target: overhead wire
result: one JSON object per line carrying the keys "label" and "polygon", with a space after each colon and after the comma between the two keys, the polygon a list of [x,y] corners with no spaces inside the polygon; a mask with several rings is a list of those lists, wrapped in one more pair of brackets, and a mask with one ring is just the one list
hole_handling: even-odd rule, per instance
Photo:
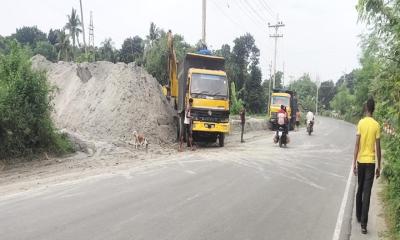
{"label": "overhead wire", "polygon": [[260,13],[261,15],[266,17],[267,20],[275,20],[275,16],[276,17],[273,13],[274,12],[269,11],[269,9],[268,9],[262,4],[262,0],[258,0],[260,1],[250,1],[255,4],[255,8],[258,9],[260,9]]}
{"label": "overhead wire", "polygon": [[266,11],[270,13],[272,17],[275,17],[277,15],[269,5],[268,3],[267,3],[263,0],[259,0],[259,1]]}
{"label": "overhead wire", "polygon": [[211,1],[222,14],[232,23],[233,23],[234,26],[238,26],[243,29],[246,33],[247,30],[246,27],[244,27],[241,23],[237,21],[228,14],[225,14],[227,13],[223,10],[223,6],[222,8],[218,3],[217,5],[217,0],[211,0]]}
{"label": "overhead wire", "polygon": [[261,20],[261,21],[253,15],[251,9],[249,9],[247,5],[242,2],[242,0],[235,0],[239,9],[244,13],[245,13],[248,18],[256,25],[262,25],[262,26],[266,23]]}
{"label": "overhead wire", "polygon": [[260,14],[253,6],[248,0],[243,0],[244,4],[247,5],[252,13],[256,15],[253,16],[259,17],[258,18],[261,22],[265,24],[268,21],[261,16],[263,15],[260,15]]}

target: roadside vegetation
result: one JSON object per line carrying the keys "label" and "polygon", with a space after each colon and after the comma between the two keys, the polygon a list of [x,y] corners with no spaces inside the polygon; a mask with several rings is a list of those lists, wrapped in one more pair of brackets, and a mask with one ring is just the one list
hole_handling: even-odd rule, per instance
{"label": "roadside vegetation", "polygon": [[357,8],[360,16],[360,20],[366,23],[370,30],[369,34],[365,35],[362,42],[363,54],[361,61],[362,66],[358,73],[360,83],[356,86],[354,95],[350,100],[360,104],[366,95],[371,95],[376,99],[377,103],[376,116],[388,133],[384,138],[384,166],[383,173],[387,181],[387,185],[385,193],[386,210],[390,225],[390,237],[393,239],[400,239],[400,137],[399,133],[400,127],[400,60],[399,56],[400,50],[400,0],[391,1],[359,0]]}
{"label": "roadside vegetation", "polygon": [[64,136],[57,133],[50,116],[52,107],[51,102],[52,89],[47,82],[45,73],[32,71],[29,55],[16,41],[10,41],[3,42],[7,50],[6,53],[0,53],[0,155],[0,159],[5,159],[15,157],[22,157],[42,152],[47,152],[57,154],[62,154],[72,151],[71,146]]}

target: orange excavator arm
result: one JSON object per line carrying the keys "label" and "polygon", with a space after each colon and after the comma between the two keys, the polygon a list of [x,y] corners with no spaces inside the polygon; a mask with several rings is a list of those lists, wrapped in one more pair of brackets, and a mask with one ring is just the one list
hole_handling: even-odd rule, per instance
{"label": "orange excavator arm", "polygon": [[177,64],[177,60],[173,42],[173,35],[170,29],[167,34],[168,62],[168,72],[169,78],[167,88],[167,97],[172,97],[176,98],[178,95],[178,85]]}

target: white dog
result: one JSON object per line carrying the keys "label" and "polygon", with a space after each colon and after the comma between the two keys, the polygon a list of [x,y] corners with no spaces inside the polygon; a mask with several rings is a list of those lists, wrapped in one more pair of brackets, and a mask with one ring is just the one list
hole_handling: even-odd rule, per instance
{"label": "white dog", "polygon": [[135,149],[136,149],[141,146],[145,146],[147,152],[148,146],[149,144],[147,140],[143,134],[138,134],[138,132],[136,131],[133,132],[133,137]]}

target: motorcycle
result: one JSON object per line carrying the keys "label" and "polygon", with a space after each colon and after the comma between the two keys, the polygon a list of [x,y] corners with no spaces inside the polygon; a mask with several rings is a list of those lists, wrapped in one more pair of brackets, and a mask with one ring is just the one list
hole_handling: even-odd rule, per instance
{"label": "motorcycle", "polygon": [[314,122],[312,121],[310,121],[307,125],[307,131],[308,135],[312,135],[311,134],[313,131],[313,126]]}
{"label": "motorcycle", "polygon": [[283,127],[279,126],[275,136],[274,138],[274,142],[277,143],[279,143],[279,147],[283,148],[283,144],[286,148],[286,144],[290,143],[289,142],[289,137],[287,136],[286,129]]}

